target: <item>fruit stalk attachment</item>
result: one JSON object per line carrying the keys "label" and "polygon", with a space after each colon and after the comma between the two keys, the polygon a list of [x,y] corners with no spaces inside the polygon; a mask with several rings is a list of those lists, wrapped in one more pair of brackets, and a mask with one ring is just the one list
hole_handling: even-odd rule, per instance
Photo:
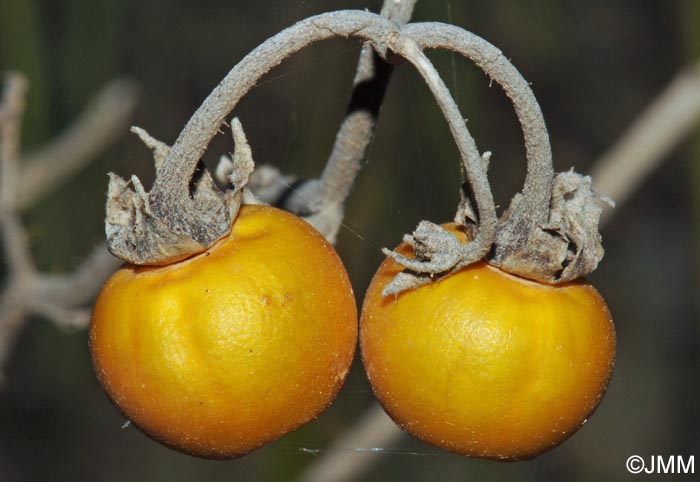
{"label": "fruit stalk attachment", "polygon": [[[470,230],[473,239],[465,246],[437,225],[424,221],[404,240],[415,249],[413,259],[388,251],[384,251],[407,268],[385,289],[385,295],[396,294],[443,277],[487,256],[490,263],[514,274],[552,284],[572,280],[594,270],[603,254],[597,227],[604,199],[591,189],[591,180],[572,171],[554,176],[549,138],[541,111],[527,82],[495,46],[458,27],[437,23],[418,23],[401,26],[375,14],[359,11],[338,11],[305,19],[264,42],[234,67],[197,110],[171,148],[137,128],[136,132],[155,153],[157,176],[151,192],[147,193],[136,176],[129,182],[111,174],[107,212],[107,235],[110,252],[133,264],[167,264],[204,250],[230,231],[254,165],[239,121],[232,123],[237,150],[230,168],[229,188],[224,192],[218,189],[200,159],[211,139],[241,98],[270,70],[290,55],[318,41],[335,37],[354,37],[370,43],[384,60],[394,62],[403,58],[419,71],[437,100],[458,146],[468,184],[464,187],[456,221]],[[448,89],[422,50],[428,48],[446,48],[470,58],[501,86],[512,101],[523,129],[528,165],[524,189],[514,197],[505,213],[498,220],[486,173],[490,153],[480,154]],[[314,224],[327,213],[313,213],[307,219]],[[356,172],[349,169],[346,182],[351,185]],[[336,189],[345,193],[350,189]]]}
{"label": "fruit stalk attachment", "polygon": [[[200,160],[209,142],[218,131],[225,118],[261,77],[287,57],[307,46],[321,40],[337,37],[354,37],[370,43],[385,60],[388,54],[395,54],[409,61],[420,71],[433,91],[447,93],[439,98],[442,109],[458,112],[455,104],[434,68],[411,39],[402,33],[399,25],[379,15],[361,11],[338,11],[312,17],[297,23],[264,42],[238,63],[212,92],[191,118],[172,147],[154,139],[141,130],[135,131],[154,152],[157,170],[153,189],[148,193],[135,176],[128,182],[116,176],[111,175],[107,213],[107,235],[110,252],[132,264],[162,265],[184,258],[204,250],[227,233],[237,212],[253,165],[236,166],[238,155],[234,155],[234,175],[233,192],[220,192]],[[495,224],[495,211],[485,173],[478,174],[483,164],[464,122],[449,122],[458,142],[475,197],[483,227],[472,242],[464,248],[463,257],[474,261],[485,254],[491,246]],[[249,152],[248,144],[237,142],[236,149]]]}
{"label": "fruit stalk attachment", "polygon": [[[373,136],[382,102],[394,68],[393,64],[382,59],[370,43],[365,43],[360,53],[353,85],[345,116],[339,128],[331,151],[322,173],[318,178],[301,180],[292,175],[285,175],[275,167],[267,165],[259,165],[251,176],[250,189],[260,200],[277,206],[300,216],[315,227],[330,243],[335,244],[345,211],[345,205],[355,180],[362,167],[362,163]],[[410,19],[417,0],[384,0],[380,15],[400,26],[406,24]]]}
{"label": "fruit stalk attachment", "polygon": [[[562,283],[586,275],[595,269],[603,254],[598,226],[603,202],[613,206],[612,201],[592,190],[590,177],[570,171],[554,175],[550,143],[542,112],[528,83],[517,70],[503,55],[501,51],[485,40],[458,27],[439,22],[409,24],[401,31],[423,48],[441,48],[456,52],[470,59],[501,86],[513,104],[523,131],[527,161],[527,172],[523,191],[514,196],[509,207],[498,220],[494,242],[487,261],[512,274],[547,283]],[[414,250],[413,259],[388,250],[384,251],[406,268],[384,290],[383,295],[390,295],[442,278],[473,262],[463,257],[459,241],[434,224],[423,220],[413,233],[403,238]],[[475,213],[473,206],[474,192],[466,187],[463,191],[455,221],[471,230],[483,222]],[[452,113],[448,121],[461,123],[461,115]],[[487,166],[491,153],[484,153],[483,164]]]}
{"label": "fruit stalk attachment", "polygon": [[[138,177],[132,175],[129,183],[111,172],[108,193],[106,227],[107,241],[110,252],[131,264],[164,265],[205,250],[229,230],[222,231],[224,226],[230,226],[241,205],[244,189],[254,168],[251,150],[239,119],[233,118],[231,126],[235,147],[232,162],[224,157],[217,175],[228,188],[223,192],[217,187],[209,171],[200,162],[190,180],[188,196],[191,201],[191,209],[202,214],[192,231],[186,232],[177,226],[172,227],[156,212],[152,195],[146,192]],[[161,171],[172,149],[166,144],[153,138],[143,129],[135,127],[131,130],[152,150],[157,174]]]}

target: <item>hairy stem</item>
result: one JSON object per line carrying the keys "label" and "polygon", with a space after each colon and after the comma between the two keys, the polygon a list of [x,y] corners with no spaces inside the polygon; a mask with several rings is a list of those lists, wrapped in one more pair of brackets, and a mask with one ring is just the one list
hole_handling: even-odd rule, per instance
{"label": "hairy stem", "polygon": [[205,236],[198,232],[196,218],[188,187],[193,172],[208,143],[218,131],[220,125],[241,99],[262,76],[289,56],[303,48],[318,41],[335,37],[354,37],[377,44],[383,44],[396,27],[393,23],[375,14],[358,11],[341,11],[319,15],[302,21],[284,30],[266,41],[251,52],[238,63],[212,92],[190,119],[173,146],[167,160],[159,170],[151,194],[151,206],[155,214],[173,229],[191,233],[194,239],[207,241]]}
{"label": "hairy stem", "polygon": [[[370,141],[375,126],[378,113],[392,70],[391,65],[383,60],[369,44],[364,46],[360,56],[347,115],[339,131],[327,164],[320,179],[318,200],[321,204],[343,202],[348,195],[357,173],[361,169],[360,162]],[[416,0],[393,1],[389,0],[383,6],[381,15],[399,25],[403,25],[410,19]]]}
{"label": "hairy stem", "polygon": [[[333,243],[340,227],[345,202],[350,192],[373,134],[381,105],[393,68],[388,62],[384,61],[370,44],[365,44],[361,52],[346,115],[339,129],[330,156],[316,187],[316,191],[309,196],[297,196],[293,193],[284,207],[297,211],[312,213],[308,220],[313,225]],[[386,0],[380,14],[398,25],[403,25],[409,21],[417,0]],[[293,208],[302,205],[302,210]]]}
{"label": "hairy stem", "polygon": [[[647,108],[644,112],[594,165],[592,172],[599,186],[605,186],[604,193],[614,193],[618,204],[624,206],[634,191],[663,160],[665,155],[688,135],[692,126],[700,123],[700,62],[683,68],[670,84]],[[378,452],[372,457],[343,449],[350,447],[386,447],[390,449],[402,439],[408,437],[406,433],[399,429],[377,403],[373,404],[353,422],[352,427],[334,441],[333,448],[337,448],[319,456],[305,471],[299,479],[300,482],[344,482],[357,480],[386,454],[388,450]],[[604,226],[620,210],[611,210],[610,215],[601,219]],[[647,139],[650,135],[654,141],[651,145]],[[664,148],[655,148],[656,142]]]}
{"label": "hairy stem", "polygon": [[202,223],[189,191],[190,180],[198,161],[212,137],[217,133],[220,125],[245,93],[256,84],[259,78],[290,55],[315,42],[334,37],[354,37],[371,43],[380,54],[388,48],[394,50],[419,69],[438,100],[458,143],[470,182],[479,198],[477,202],[484,225],[483,233],[475,240],[473,254],[485,252],[490,246],[495,223],[495,210],[479,154],[453,99],[430,63],[415,44],[399,32],[399,26],[377,14],[358,11],[340,11],[320,15],[301,21],[264,42],[237,64],[207,98],[191,118],[171,149],[167,159],[158,170],[156,180],[149,196],[151,212],[176,233],[185,233],[201,245],[209,245],[225,233]]}
{"label": "hairy stem", "polygon": [[451,25],[435,22],[409,24],[402,30],[423,48],[440,48],[456,52],[470,59],[500,85],[512,102],[523,131],[527,160],[527,171],[521,208],[511,214],[506,226],[500,226],[496,245],[498,251],[498,238],[511,238],[525,243],[528,234],[535,226],[546,223],[552,187],[553,173],[551,148],[545,122],[539,105],[528,83],[500,50],[485,40],[461,28]]}
{"label": "hairy stem", "polygon": [[463,162],[466,175],[472,189],[478,210],[479,222],[478,232],[474,238],[467,246],[461,257],[463,265],[469,264],[483,258],[491,247],[496,228],[497,220],[494,202],[486,174],[485,167],[474,140],[468,131],[464,119],[459,110],[457,105],[443,81],[417,43],[410,36],[402,35],[394,38],[390,44],[393,51],[409,60],[419,72],[429,87],[448,123],[451,132],[455,140]]}

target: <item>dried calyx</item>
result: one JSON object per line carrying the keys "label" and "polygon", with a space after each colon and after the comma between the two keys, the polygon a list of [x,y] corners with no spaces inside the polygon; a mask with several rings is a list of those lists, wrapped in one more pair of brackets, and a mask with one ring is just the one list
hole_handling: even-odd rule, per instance
{"label": "dried calyx", "polygon": [[[413,64],[436,94],[441,108],[453,118],[459,118],[459,112],[450,94],[440,96],[438,92],[448,90],[415,41],[402,33],[404,27],[381,16],[363,11],[340,11],[315,16],[299,22],[262,43],[233,68],[193,115],[172,147],[155,140],[142,131],[137,130],[147,145],[153,149],[158,167],[153,187],[148,194],[135,176],[129,183],[116,176],[111,176],[107,212],[107,237],[110,251],[128,263],[157,265],[169,263],[202,251],[228,232],[244,194],[243,189],[251,173],[252,165],[237,166],[237,159],[233,159],[232,190],[223,193],[217,189],[208,173],[201,166],[199,159],[229,113],[262,76],[290,55],[317,41],[337,37],[353,37],[370,43],[380,57],[395,54]],[[449,123],[458,142],[469,181],[476,193],[475,198],[480,214],[480,227],[473,240],[465,246],[462,255],[463,260],[476,261],[487,253],[495,233],[496,217],[490,190],[474,143],[461,119]],[[332,197],[313,206],[306,219],[331,240],[337,230],[342,214],[344,200]],[[336,189],[343,197],[351,190],[342,184],[351,185],[356,169],[352,166],[336,166],[327,177],[340,177],[334,181],[326,182],[324,191]],[[250,154],[246,144],[237,142],[237,153],[241,148]],[[273,187],[277,184],[274,180],[261,183]]]}
{"label": "dried calyx", "polygon": [[[591,177],[581,175],[572,171],[559,173],[554,177],[550,205],[544,222],[533,223],[529,220],[520,220],[513,214],[526,210],[522,193],[515,195],[508,210],[501,216],[488,262],[512,274],[537,281],[554,284],[575,280],[594,271],[604,254],[598,229],[600,217],[604,205],[614,206],[613,201],[591,189]],[[406,269],[397,275],[384,289],[383,296],[394,295],[436,281],[457,271],[468,265],[462,254],[464,247],[455,236],[436,224],[422,220],[412,234],[404,236],[403,241],[413,249],[413,255],[409,257],[387,249],[382,250]],[[471,233],[478,224],[478,220],[468,195],[463,194],[455,220]]]}
{"label": "dried calyx", "polygon": [[[241,157],[249,156],[248,144],[237,142],[229,182],[233,188],[223,192],[216,187],[209,173],[201,166],[200,159],[209,143],[238,102],[258,81],[262,76],[292,54],[317,41],[338,37],[354,37],[369,42],[380,52],[385,52],[388,39],[399,29],[398,25],[378,15],[362,11],[340,11],[315,16],[299,22],[264,42],[240,61],[211,93],[190,119],[172,147],[155,140],[141,130],[135,131],[154,152],[157,166],[156,178],[151,191],[147,192],[135,176],[128,182],[114,175],[110,179],[106,224],[107,239],[110,252],[128,263],[144,265],[162,265],[184,258],[204,250],[229,231],[244,194],[243,190],[252,170],[252,162],[240,164]],[[329,219],[339,220],[343,211],[333,206],[323,206],[319,213],[313,213],[309,220],[327,223]],[[274,188],[276,183],[258,175],[253,179]],[[330,227],[328,231],[337,231],[337,227]]]}
{"label": "dried calyx", "polygon": [[[251,151],[239,120],[234,118],[231,125],[235,146],[233,161],[223,157],[217,170],[218,177],[227,186],[225,191],[218,189],[208,170],[200,163],[190,183],[190,211],[199,214],[198,222],[188,231],[170,225],[153,206],[158,200],[153,200],[136,176],[132,176],[129,182],[110,172],[105,224],[108,248],[112,254],[131,264],[163,265],[179,260],[206,249],[217,240],[228,233],[232,222],[239,210],[247,183],[254,168]],[[157,173],[171,151],[169,146],[153,138],[143,129],[131,128],[153,152]]]}
{"label": "dried calyx", "polygon": [[[232,124],[236,149],[232,161],[224,157],[216,173],[229,188],[221,192],[199,160],[228,114],[263,75],[290,55],[315,42],[334,37],[354,37],[370,43],[381,58],[403,58],[417,69],[434,95],[457,144],[467,181],[456,220],[470,229],[473,238],[464,245],[440,226],[423,221],[405,240],[415,251],[411,258],[389,251],[385,253],[407,268],[383,290],[387,296],[434,281],[483,258],[513,274],[549,283],[565,282],[592,272],[603,255],[597,227],[603,199],[592,190],[589,178],[570,172],[554,176],[548,135],[540,108],[527,82],[499,50],[481,38],[455,26],[438,23],[416,23],[402,26],[378,15],[360,11],[338,11],[311,17],[294,25],[262,43],[233,68],[190,119],[172,148],[154,139],[140,129],[134,130],[153,151],[158,174],[149,194],[135,176],[128,182],[111,174],[106,222],[109,251],[131,264],[167,264],[204,250],[228,232],[242,202],[255,201],[245,190],[247,183],[271,199],[292,180],[268,168],[253,173],[253,161],[239,121]],[[498,220],[486,172],[490,153],[480,154],[448,89],[422,50],[442,47],[470,58],[501,86],[513,104],[523,130],[528,166],[524,189],[514,197],[508,210]],[[320,182],[308,184],[300,212],[330,240],[337,234],[345,198],[359,166],[333,164]],[[323,196],[317,193],[332,191],[338,196]]]}
{"label": "dried calyx", "polygon": [[598,228],[601,214],[604,204],[614,207],[614,203],[607,197],[601,195],[592,189],[590,176],[581,175],[572,170],[554,175],[550,204],[545,223],[533,223],[531,229],[522,235],[511,228],[518,224],[513,215],[519,210],[524,211],[528,208],[519,205],[523,202],[523,195],[517,194],[513,199],[510,206],[500,219],[492,256],[488,259],[490,263],[510,273],[539,281],[550,283],[560,283],[570,281],[588,274],[595,270],[604,253]]}
{"label": "dried calyx", "polygon": [[[571,171],[554,175],[548,134],[540,108],[528,83],[498,49],[479,37],[454,26],[431,23],[408,25],[403,33],[412,37],[422,48],[442,48],[457,52],[472,60],[501,86],[512,102],[523,130],[528,166],[524,190],[514,196],[508,209],[499,219],[487,258],[488,262],[510,273],[545,283],[562,283],[584,276],[595,270],[603,254],[598,226],[603,204],[613,205],[611,200],[595,192],[591,186],[591,179]],[[393,251],[385,250],[386,254],[406,268],[385,287],[383,295],[388,296],[432,282],[455,272],[472,262],[462,255],[462,249],[454,236],[439,226],[422,221],[411,235],[404,236],[404,241],[414,249],[410,258]],[[474,231],[482,222],[481,210],[474,206],[475,194],[472,183],[465,183],[455,221]],[[485,168],[492,153],[486,152],[482,157]]]}

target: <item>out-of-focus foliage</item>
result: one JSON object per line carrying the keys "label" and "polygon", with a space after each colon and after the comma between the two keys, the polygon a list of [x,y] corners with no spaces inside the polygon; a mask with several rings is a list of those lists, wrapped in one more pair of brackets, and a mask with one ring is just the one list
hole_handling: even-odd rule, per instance
{"label": "out-of-focus foliage", "polygon": [[[607,299],[618,329],[618,363],[607,397],[586,426],[562,446],[530,463],[502,464],[461,458],[406,439],[397,447],[426,455],[386,455],[365,480],[456,481],[622,480],[628,477],[624,464],[630,454],[699,454],[698,387],[697,227],[698,147],[678,149],[632,198],[620,207],[603,233],[607,256],[591,280]],[[303,0],[280,2],[205,0],[1,0],[0,5],[0,69],[21,69],[32,81],[23,144],[30,149],[60,131],[102,85],[118,74],[131,76],[142,86],[142,101],[134,123],[171,144],[188,117],[223,76],[245,53],[279,30],[306,16],[338,8],[379,8],[379,1]],[[548,122],[558,171],[574,166],[584,173],[686,61],[697,54],[700,17],[696,1],[495,1],[421,0],[414,19],[454,22],[497,44],[531,82]],[[0,480],[65,481],[245,481],[288,480],[316,458],[303,448],[323,448],[344,431],[373,399],[358,362],[336,403],[317,420],[291,435],[240,460],[214,463],[181,455],[152,442],[132,427],[120,428],[124,421],[104,396],[92,372],[85,332],[66,334],[37,318],[25,326],[6,371],[7,383],[0,393]],[[358,302],[382,257],[379,247],[395,245],[420,219],[449,220],[457,204],[460,178],[457,155],[445,124],[418,75],[401,65],[393,77],[364,169],[353,192],[338,249],[353,279]],[[344,111],[359,47],[358,43],[334,41],[301,52],[267,76],[237,109],[259,163],[271,163],[309,178],[321,171]],[[150,155],[134,136],[125,135],[119,144],[32,209],[25,217],[32,234],[32,248],[42,269],[60,271],[72,268],[103,237],[103,209],[108,170],[153,179]],[[432,56],[456,96],[480,148],[494,151],[490,176],[497,200],[503,206],[520,185],[524,171],[524,149],[512,109],[498,88],[464,60],[445,53]],[[205,158],[211,163],[232,146],[228,135],[219,135]],[[365,452],[352,457],[376,457]]]}

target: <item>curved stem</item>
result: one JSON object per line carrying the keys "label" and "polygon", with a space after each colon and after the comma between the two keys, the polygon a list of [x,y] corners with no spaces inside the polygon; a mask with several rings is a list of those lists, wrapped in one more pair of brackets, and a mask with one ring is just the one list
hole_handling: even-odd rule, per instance
{"label": "curved stem", "polygon": [[523,242],[533,227],[545,223],[547,219],[552,188],[553,172],[551,147],[544,119],[539,105],[528,83],[511,63],[505,58],[500,50],[485,40],[461,28],[451,25],[435,22],[408,24],[401,31],[416,41],[421,48],[440,48],[457,52],[475,62],[483,71],[500,85],[512,102],[523,131],[528,165],[522,201],[516,211],[510,214],[507,225],[499,225],[499,235],[508,230],[510,239],[514,236]]}
{"label": "curved stem", "polygon": [[340,11],[315,16],[295,24],[266,41],[251,52],[233,68],[193,115],[174,144],[167,159],[158,170],[157,177],[150,195],[150,207],[153,213],[175,231],[189,233],[197,241],[208,238],[198,232],[197,213],[189,192],[190,180],[197,163],[227,115],[262,76],[290,55],[315,42],[338,36],[358,38],[372,43],[380,53],[388,47],[411,62],[421,73],[436,97],[459,147],[470,183],[478,198],[479,215],[483,226],[476,238],[465,250],[465,258],[478,259],[490,248],[496,223],[495,208],[479,153],[449,92],[432,65],[414,42],[398,32],[398,26],[379,15],[361,11]]}
{"label": "curved stem", "polygon": [[[365,43],[361,51],[353,83],[353,87],[345,116],[338,130],[332,150],[322,173],[317,179],[307,180],[279,192],[279,196],[265,200],[277,205],[280,199],[285,200],[279,207],[302,216],[334,245],[341,226],[346,202],[356,178],[362,167],[362,161],[373,136],[379,113],[394,66],[381,58],[385,52],[378,53],[371,43]],[[409,21],[417,0],[384,0],[380,15],[402,26]]]}
{"label": "curved stem", "polygon": [[[348,114],[339,131],[331,153],[319,181],[318,194],[320,204],[342,203],[347,198],[354,180],[361,167],[360,162],[370,141],[378,113],[392,70],[391,64],[384,62],[369,44],[363,48],[358,65],[358,69],[353,83],[354,87],[348,110]],[[410,19],[417,0],[386,0],[380,15],[400,25],[406,24]]]}
{"label": "curved stem", "polygon": [[189,194],[189,183],[197,163],[227,115],[233,110],[239,101],[256,83],[262,76],[289,56],[305,47],[318,41],[335,37],[354,37],[380,45],[385,43],[391,33],[397,30],[396,25],[378,15],[362,11],[338,11],[311,17],[284,30],[261,44],[238,63],[212,92],[190,119],[173,146],[167,160],[159,170],[150,195],[151,207],[154,213],[173,229],[188,232],[196,216]]}
{"label": "curved stem", "polygon": [[466,265],[481,259],[489,251],[495,234],[497,222],[495,207],[484,164],[475,143],[466,126],[465,121],[447,87],[429,60],[422,51],[418,44],[410,37],[403,34],[393,37],[389,44],[393,51],[410,61],[421,75],[434,95],[439,106],[448,123],[451,132],[455,140],[464,164],[467,178],[473,191],[478,210],[479,222],[478,231],[473,241],[467,244],[461,258],[461,264]]}

